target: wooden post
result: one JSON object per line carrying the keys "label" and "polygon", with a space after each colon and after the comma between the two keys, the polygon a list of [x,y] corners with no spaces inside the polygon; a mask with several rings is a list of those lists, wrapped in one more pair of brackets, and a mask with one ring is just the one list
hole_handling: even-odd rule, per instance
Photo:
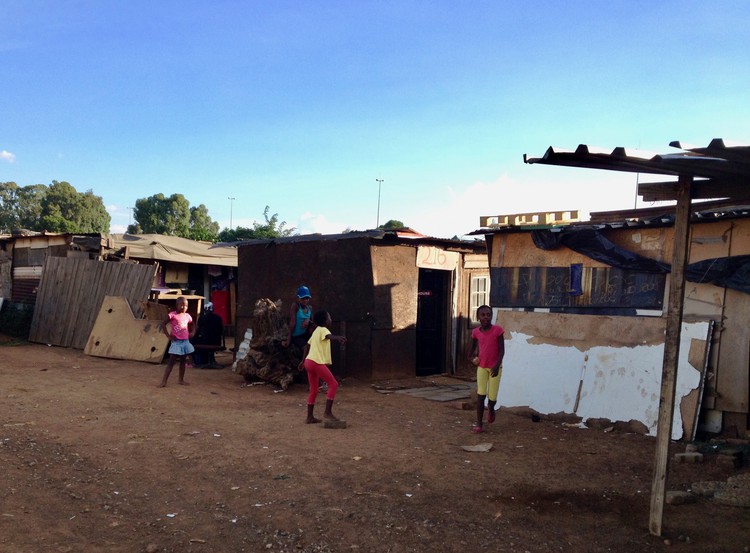
{"label": "wooden post", "polygon": [[674,228],[673,249],[663,362],[655,463],[651,494],[651,504],[649,526],[650,533],[661,537],[663,512],[666,493],[666,483],[668,471],[669,447],[672,430],[672,422],[675,400],[675,393],[685,286],[684,276],[688,253],[690,225],[692,176],[680,175],[678,182],[677,202]]}

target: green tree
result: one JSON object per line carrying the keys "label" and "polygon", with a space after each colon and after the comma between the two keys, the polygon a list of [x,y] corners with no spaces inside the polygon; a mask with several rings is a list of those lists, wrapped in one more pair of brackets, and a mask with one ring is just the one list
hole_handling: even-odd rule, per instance
{"label": "green tree", "polygon": [[254,239],[267,239],[291,236],[295,234],[296,228],[286,228],[286,221],[279,222],[278,212],[269,217],[270,206],[266,206],[263,213],[265,221],[264,224],[256,222],[253,223],[253,228],[242,227],[238,227],[231,229],[226,228],[219,233],[218,240],[224,242],[231,242]]}
{"label": "green tree", "polygon": [[149,197],[136,200],[133,215],[135,223],[128,226],[127,232],[133,234],[158,234],[178,236],[195,240],[210,241],[216,241],[219,230],[219,225],[211,219],[205,204],[191,207],[189,201],[181,194],[174,194],[168,197],[160,193]]}
{"label": "green tree", "polygon": [[53,181],[41,201],[39,230],[54,232],[108,233],[111,219],[104,205],[101,197],[95,196],[91,190],[84,193],[78,193],[73,186],[66,182]]}
{"label": "green tree", "polygon": [[189,238],[195,240],[215,242],[218,236],[220,228],[218,223],[213,221],[209,215],[206,207],[203,203],[196,207],[190,207],[190,221]]}
{"label": "green tree", "polygon": [[14,182],[5,182],[0,184],[0,232],[9,233],[15,228],[20,228],[18,212],[18,194],[19,186]]}
{"label": "green tree", "polygon": [[396,220],[390,220],[383,224],[379,226],[378,229],[385,230],[397,229],[406,228],[403,222]]}
{"label": "green tree", "polygon": [[42,184],[35,184],[21,187],[18,192],[18,204],[19,226],[22,228],[35,229],[39,229],[41,221],[42,202],[48,191],[48,187]]}
{"label": "green tree", "polygon": [[0,232],[8,233],[15,229],[23,228],[31,230],[44,230],[40,227],[41,209],[41,203],[48,190],[45,185],[38,184],[20,187],[14,182],[0,183]]}
{"label": "green tree", "polygon": [[128,232],[171,235],[175,236],[188,237],[190,228],[190,208],[189,201],[181,194],[174,194],[168,198],[160,193],[149,197],[136,200],[133,214],[136,224],[128,226]]}

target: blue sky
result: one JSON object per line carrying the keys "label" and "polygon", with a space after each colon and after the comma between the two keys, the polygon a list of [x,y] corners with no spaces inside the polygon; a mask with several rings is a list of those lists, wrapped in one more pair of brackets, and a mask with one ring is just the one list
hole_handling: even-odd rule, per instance
{"label": "blue sky", "polygon": [[[250,226],[261,218],[265,206],[303,233],[363,230],[395,218],[426,234],[447,238],[478,229],[480,216],[532,211],[580,209],[584,213],[635,206],[636,175],[523,164],[523,154],[541,155],[549,145],[573,149],[580,143],[610,148],[624,146],[665,153],[672,139],[705,146],[713,137],[750,142],[750,2],[734,1],[408,1],[211,1],[6,0],[0,4],[0,71],[3,103],[0,118],[0,182],[13,181],[21,185],[65,181],[101,196],[112,216],[112,231],[123,232],[136,199],[157,194],[183,193],[193,206],[203,203],[220,226]],[[382,179],[378,222],[378,179]]]}

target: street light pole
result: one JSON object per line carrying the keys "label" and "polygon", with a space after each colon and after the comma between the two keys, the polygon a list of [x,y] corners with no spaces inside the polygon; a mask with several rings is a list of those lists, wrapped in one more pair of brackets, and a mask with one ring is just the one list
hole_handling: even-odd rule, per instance
{"label": "street light pole", "polygon": [[381,188],[383,180],[382,178],[375,178],[376,182],[378,182],[378,198],[377,211],[376,226],[376,230],[379,226],[379,216],[380,208]]}
{"label": "street light pole", "polygon": [[228,200],[230,200],[230,231],[233,227],[233,201],[237,198],[233,197],[228,197]]}

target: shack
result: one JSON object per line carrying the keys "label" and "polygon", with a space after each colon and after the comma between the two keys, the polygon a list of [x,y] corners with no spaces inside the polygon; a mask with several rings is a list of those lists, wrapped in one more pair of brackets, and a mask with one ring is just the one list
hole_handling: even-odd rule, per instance
{"label": "shack", "polygon": [[[488,247],[491,277],[491,303],[501,324],[510,331],[499,404],[506,406],[528,406],[542,413],[565,413],[612,422],[640,422],[647,433],[656,434],[670,262],[674,240],[674,206],[594,214],[590,221],[565,224],[495,224],[508,219],[499,216],[483,218]],[[677,400],[671,437],[692,439],[698,429],[741,436],[747,430],[750,363],[750,217],[750,207],[724,202],[696,204],[692,213],[677,388]]]}
{"label": "shack", "polygon": [[99,257],[103,248],[107,246],[107,240],[97,233],[90,234],[37,232],[20,229],[10,234],[0,236],[0,297],[16,304],[28,305],[32,310],[36,300],[36,295],[47,257],[58,257],[95,259]]}
{"label": "shack", "polygon": [[326,309],[331,313],[335,333],[343,334],[349,339],[345,349],[333,348],[335,375],[368,379],[382,379],[444,373],[471,373],[465,358],[476,308],[489,300],[489,273],[484,240],[469,241],[428,237],[407,229],[386,231],[377,230],[330,235],[306,235],[264,240],[245,241],[238,244],[238,268],[237,335],[241,337],[250,326],[254,304],[260,298],[281,299],[285,311],[294,300],[297,287],[303,284],[311,287],[313,309]]}
{"label": "shack", "polygon": [[222,317],[225,326],[228,330],[233,327],[234,317],[235,284],[237,263],[237,249],[231,246],[196,241],[181,237],[152,234],[115,234],[110,236],[110,248],[108,253],[124,259],[136,260],[141,263],[158,264],[152,287],[151,300],[172,306],[179,294],[188,298],[191,313],[195,319],[200,313],[200,308],[205,298],[213,301],[215,313]]}

